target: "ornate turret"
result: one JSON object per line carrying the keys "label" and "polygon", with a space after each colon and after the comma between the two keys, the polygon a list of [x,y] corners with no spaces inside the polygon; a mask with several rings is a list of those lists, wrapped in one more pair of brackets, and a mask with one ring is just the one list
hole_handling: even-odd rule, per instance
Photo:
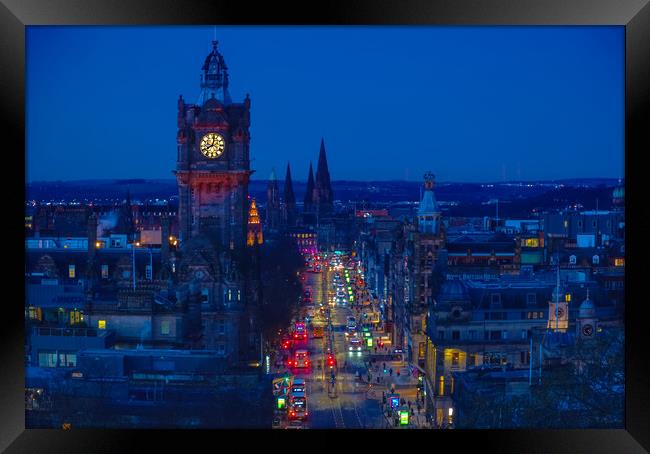
{"label": "ornate turret", "polygon": [[224,105],[232,104],[228,88],[229,81],[227,69],[223,56],[217,50],[218,40],[212,41],[212,50],[206,58],[202,68],[201,81],[201,92],[197,104],[199,106],[203,106],[209,99],[214,98]]}
{"label": "ornate turret", "polygon": [[589,297],[589,289],[587,289],[587,295],[585,300],[581,303],[576,323],[577,336],[584,339],[594,338],[597,328],[597,321],[595,305]]}
{"label": "ornate turret", "polygon": [[251,247],[257,244],[261,245],[263,242],[263,238],[262,227],[254,197],[249,208],[248,219],[247,246]]}
{"label": "ornate turret", "polygon": [[424,193],[418,209],[418,228],[421,233],[432,234],[438,234],[440,230],[440,218],[441,214],[433,191],[435,176],[429,171],[424,176]]}

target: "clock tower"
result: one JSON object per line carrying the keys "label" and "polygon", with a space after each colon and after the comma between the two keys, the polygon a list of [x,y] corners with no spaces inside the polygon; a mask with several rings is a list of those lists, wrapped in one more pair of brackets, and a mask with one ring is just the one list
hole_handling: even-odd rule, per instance
{"label": "clock tower", "polygon": [[191,348],[203,348],[217,351],[233,364],[260,357],[259,305],[260,299],[259,271],[250,247],[246,248],[249,203],[248,186],[251,173],[249,157],[250,100],[248,94],[241,104],[232,102],[228,89],[229,81],[228,70],[223,57],[217,49],[218,41],[213,41],[211,50],[204,62],[200,78],[200,94],[195,104],[186,103],[182,96],[178,99],[177,118],[177,162],[175,171],[179,192],[180,259],[176,273],[180,294],[189,291],[191,297],[187,305],[191,320],[186,337]]}
{"label": "clock tower", "polygon": [[201,90],[197,104],[188,104],[181,95],[178,101],[177,124],[177,163],[175,172],[179,189],[179,220],[181,245],[200,235],[204,235],[223,248],[232,250],[244,247],[246,239],[248,189],[249,178],[251,174],[249,156],[250,100],[248,94],[242,103],[232,103],[228,89],[228,71],[223,57],[217,49],[218,41],[212,41],[212,48],[203,65],[200,82]]}

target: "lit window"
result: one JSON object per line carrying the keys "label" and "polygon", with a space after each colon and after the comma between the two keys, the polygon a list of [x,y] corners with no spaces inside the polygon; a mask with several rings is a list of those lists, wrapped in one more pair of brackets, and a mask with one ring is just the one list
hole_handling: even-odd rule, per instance
{"label": "lit window", "polygon": [[566,302],[570,302],[571,300],[571,295],[572,294],[569,293],[565,294],[565,300]]}
{"label": "lit window", "polygon": [[103,279],[107,279],[109,276],[109,269],[108,265],[105,264],[101,266],[101,275]]}
{"label": "lit window", "polygon": [[529,238],[525,240],[525,246],[528,247],[539,247],[539,240],[536,238]]}
{"label": "lit window", "polygon": [[40,308],[33,307],[29,307],[29,318],[33,320],[37,320],[41,321],[42,319],[42,309]]}
{"label": "lit window", "polygon": [[232,299],[232,291],[230,288],[228,291],[228,300],[231,301]]}
{"label": "lit window", "polygon": [[38,356],[38,363],[39,367],[57,367],[57,353],[54,351],[39,351]]}
{"label": "lit window", "polygon": [[615,258],[614,262],[615,266],[619,267],[624,266],[624,258]]}
{"label": "lit window", "polygon": [[459,366],[459,352],[453,352],[452,355],[452,360],[451,362],[452,366]]}
{"label": "lit window", "polygon": [[76,265],[72,264],[70,265],[69,266],[69,278],[75,278],[76,275],[75,266]]}
{"label": "lit window", "polygon": [[237,290],[237,300],[240,301],[241,299],[241,291],[239,290]]}
{"label": "lit window", "polygon": [[82,312],[76,309],[75,309],[70,312],[70,324],[73,325],[81,323],[83,320]]}
{"label": "lit window", "polygon": [[164,321],[161,321],[161,335],[169,335],[170,333],[170,321],[166,320],[162,320]]}
{"label": "lit window", "polygon": [[104,320],[98,320],[98,329],[106,329],[106,321]]}
{"label": "lit window", "polygon": [[442,374],[439,378],[439,394],[440,396],[444,396],[444,377]]}

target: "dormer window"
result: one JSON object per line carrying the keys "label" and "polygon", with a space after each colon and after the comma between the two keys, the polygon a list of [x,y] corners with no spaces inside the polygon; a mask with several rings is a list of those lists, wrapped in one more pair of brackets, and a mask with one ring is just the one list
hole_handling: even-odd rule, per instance
{"label": "dormer window", "polygon": [[575,265],[576,263],[576,257],[575,255],[571,255],[569,258],[569,262],[571,265]]}
{"label": "dormer window", "polygon": [[592,257],[592,261],[593,265],[598,265],[599,263],[599,256],[597,255],[595,255]]}

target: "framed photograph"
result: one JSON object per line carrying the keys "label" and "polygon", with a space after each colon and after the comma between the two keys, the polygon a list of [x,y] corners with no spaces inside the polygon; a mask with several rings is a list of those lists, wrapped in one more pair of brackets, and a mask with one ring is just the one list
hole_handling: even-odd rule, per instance
{"label": "framed photograph", "polygon": [[[0,430],[0,447],[7,452],[140,452],[154,449],[152,443],[231,443],[262,450],[299,443],[287,428],[359,438],[381,447],[449,441],[455,446],[511,452],[646,452],[650,450],[647,365],[640,250],[647,221],[643,211],[643,154],[647,148],[650,11],[646,1],[602,2],[355,2],[306,10],[290,5],[139,1],[119,6],[106,2],[11,1],[0,6],[0,55],[9,192],[24,226],[16,224],[10,239],[23,266],[7,266],[7,282],[24,301],[7,296],[0,395],[5,418]],[[242,436],[242,430],[267,431],[259,440]]]}

